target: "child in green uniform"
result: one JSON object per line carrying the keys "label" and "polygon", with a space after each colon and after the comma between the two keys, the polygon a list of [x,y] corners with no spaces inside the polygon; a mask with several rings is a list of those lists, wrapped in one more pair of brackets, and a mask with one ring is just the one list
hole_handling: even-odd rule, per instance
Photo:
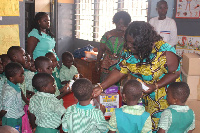
{"label": "child in green uniform", "polygon": [[71,80],[75,79],[76,76],[74,76],[78,74],[78,72],[77,68],[73,65],[74,61],[74,57],[73,56],[70,52],[66,51],[68,52],[64,52],[62,55],[62,65],[60,71],[60,78],[61,82],[63,85],[66,84]]}
{"label": "child in green uniform", "polygon": [[[41,57],[36,58],[35,63],[35,67],[38,73],[47,73],[52,75],[52,70],[53,72],[52,67],[52,61],[48,58],[44,56],[39,56]],[[62,89],[58,90],[58,88],[56,85],[56,90],[55,94],[56,96],[59,100],[61,99],[67,94],[71,92],[70,89],[67,89],[68,86],[64,86]]]}
{"label": "child in green uniform", "polygon": [[53,70],[52,76],[54,77],[54,78],[57,84],[58,89],[61,89],[62,87],[62,86],[59,74],[60,74],[60,71],[58,67],[59,65],[56,57],[54,53],[53,52],[49,52],[44,56],[47,57],[51,60],[53,65],[52,64]]}
{"label": "child in green uniform", "polygon": [[[2,88],[4,84],[3,74],[0,74],[0,99],[2,99]],[[0,121],[5,114],[6,113],[5,110],[2,110],[2,100],[0,100]],[[3,73],[3,65],[0,57],[0,73]]]}
{"label": "child in green uniform", "polygon": [[34,90],[32,84],[32,79],[35,74],[35,73],[30,70],[32,69],[31,66],[32,68],[31,58],[29,54],[27,53],[25,54],[27,58],[27,62],[25,66],[24,67],[24,72],[25,70],[24,76],[25,74],[25,80],[24,84],[26,89],[26,96],[29,100],[33,94],[34,96]]}
{"label": "child in green uniform", "polygon": [[88,79],[80,78],[82,79],[77,79],[72,86],[72,91],[74,92],[74,96],[78,99],[78,103],[71,106],[67,108],[67,110],[63,118],[62,119],[62,128],[64,132],[73,133],[107,133],[108,131],[107,127],[107,123],[101,110],[97,109],[93,106],[90,103],[92,96],[93,85],[92,84]]}
{"label": "child in green uniform", "polygon": [[[29,64],[31,63],[27,62],[27,58],[25,54],[25,50],[22,47],[18,46],[13,46],[9,48],[7,52],[8,57],[10,58],[12,62],[16,62],[21,64],[23,67],[23,68],[27,65],[31,65]],[[22,104],[28,104],[28,101],[26,97],[26,90],[33,90],[32,87],[31,83],[32,77],[29,77],[31,75],[27,74],[28,70],[26,69],[24,69],[24,76],[29,76],[27,77],[25,77],[25,79],[23,83],[19,84],[21,89],[22,89],[23,94],[22,96],[24,102],[26,102]]]}
{"label": "child in green uniform", "polygon": [[[2,88],[5,83],[7,83],[7,79],[5,75],[5,66],[12,61],[10,59],[7,55],[8,54],[3,54],[1,55],[0,56],[0,63],[1,61],[0,66],[0,99],[2,99]],[[2,110],[2,100],[0,100],[0,121],[5,114],[7,112],[4,110]]]}
{"label": "child in green uniform", "polygon": [[167,90],[167,100],[170,106],[166,109],[165,109],[161,115],[161,116],[158,127],[159,127],[158,133],[192,133],[192,131],[195,127],[195,115],[193,111],[187,106],[185,104],[189,96],[190,92],[189,86],[184,82],[175,82],[171,84],[170,84]]}
{"label": "child in green uniform", "polygon": [[22,117],[24,114],[24,112],[22,102],[22,98],[21,94],[22,94],[21,90],[18,84],[21,83],[23,83],[24,79],[24,70],[22,66],[18,63],[10,63],[6,65],[5,70],[5,74],[7,78],[7,82],[4,86],[2,92],[3,96],[2,105],[2,109],[6,111],[6,113],[4,117],[2,119],[2,125],[8,125],[17,129],[21,129],[22,123]]}
{"label": "child in green uniform", "polygon": [[56,97],[55,94],[55,92],[56,90],[54,82],[55,83],[53,76],[47,73],[37,73],[33,78],[33,82],[32,80],[33,86],[37,91],[35,95],[31,97],[29,106],[29,110],[31,114],[30,116],[31,123],[33,130],[36,133],[58,133],[58,129],[61,124],[61,118],[63,114],[64,114],[66,109],[64,107]]}
{"label": "child in green uniform", "polygon": [[[3,67],[3,73],[5,71],[5,67],[8,63],[12,62],[11,61],[7,54],[4,54],[0,55],[0,56]],[[5,75],[5,74],[4,73],[4,75]]]}
{"label": "child in green uniform", "polygon": [[142,96],[142,86],[140,82],[136,80],[132,79],[128,81],[127,81],[123,87],[122,97],[123,101],[128,105],[124,105],[120,108],[116,108],[112,114],[110,119],[108,127],[110,131],[110,133],[116,133],[114,132],[121,133],[151,133],[152,131],[152,126],[151,117],[149,113],[145,111],[145,107],[141,105],[137,105],[138,101]]}

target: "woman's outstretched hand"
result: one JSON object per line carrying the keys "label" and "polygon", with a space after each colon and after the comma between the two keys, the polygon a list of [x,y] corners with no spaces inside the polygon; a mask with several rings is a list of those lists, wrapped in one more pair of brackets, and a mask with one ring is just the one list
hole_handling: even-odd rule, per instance
{"label": "woman's outstretched hand", "polygon": [[151,94],[152,92],[156,90],[156,86],[153,84],[149,84],[143,83],[148,87],[150,88],[146,91],[143,90],[143,92],[147,94]]}
{"label": "woman's outstretched hand", "polygon": [[92,96],[94,97],[98,97],[101,93],[102,91],[100,87],[98,86],[97,88],[96,86],[93,90]]}

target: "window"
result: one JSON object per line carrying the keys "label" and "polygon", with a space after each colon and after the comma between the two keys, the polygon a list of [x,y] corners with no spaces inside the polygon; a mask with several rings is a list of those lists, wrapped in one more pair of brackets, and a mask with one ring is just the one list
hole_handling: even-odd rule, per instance
{"label": "window", "polygon": [[100,41],[101,38],[105,32],[111,30],[115,28],[115,26],[112,22],[112,19],[114,15],[117,11],[126,11],[130,14],[132,21],[136,21],[138,20],[143,21],[147,21],[147,13],[148,1],[146,0],[75,0],[75,6],[76,4],[75,11],[75,22],[76,26],[75,33],[76,38],[92,41]]}

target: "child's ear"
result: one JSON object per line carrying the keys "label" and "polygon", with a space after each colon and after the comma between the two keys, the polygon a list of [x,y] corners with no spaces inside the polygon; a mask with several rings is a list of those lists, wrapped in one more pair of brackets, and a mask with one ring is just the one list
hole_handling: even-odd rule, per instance
{"label": "child's ear", "polygon": [[14,78],[13,77],[9,77],[9,79],[12,83],[14,80]]}
{"label": "child's ear", "polygon": [[12,58],[14,61],[15,63],[17,59],[17,56],[15,55],[13,55]]}
{"label": "child's ear", "polygon": [[43,69],[39,68],[38,67],[37,72],[41,73],[43,71],[41,70]]}
{"label": "child's ear", "polygon": [[42,85],[41,90],[42,92],[46,92],[47,91],[47,87],[43,86]]}

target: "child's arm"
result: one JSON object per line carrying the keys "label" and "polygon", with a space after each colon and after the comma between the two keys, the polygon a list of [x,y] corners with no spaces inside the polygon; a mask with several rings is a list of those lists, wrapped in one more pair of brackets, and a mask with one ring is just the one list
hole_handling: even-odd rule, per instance
{"label": "child's arm", "polygon": [[161,128],[160,127],[157,133],[165,133],[165,130]]}
{"label": "child's arm", "polygon": [[28,105],[29,105],[29,102],[21,90],[21,96],[23,101]]}
{"label": "child's arm", "polygon": [[27,90],[26,91],[26,95],[29,100],[35,93],[31,91]]}
{"label": "child's arm", "polygon": [[71,88],[67,89],[67,88],[69,85],[65,86],[63,87],[65,87],[62,91],[62,92],[59,96],[55,97],[60,100],[62,98],[67,94],[71,93]]}
{"label": "child's arm", "polygon": [[37,126],[35,123],[36,118],[34,114],[30,113],[29,116],[31,126],[33,130],[34,130]]}
{"label": "child's arm", "polygon": [[104,115],[106,111],[106,110],[105,106],[101,104],[100,105],[100,109],[103,113]]}
{"label": "child's arm", "polygon": [[0,119],[2,119],[2,118],[7,112],[8,111],[2,110],[0,112]]}

